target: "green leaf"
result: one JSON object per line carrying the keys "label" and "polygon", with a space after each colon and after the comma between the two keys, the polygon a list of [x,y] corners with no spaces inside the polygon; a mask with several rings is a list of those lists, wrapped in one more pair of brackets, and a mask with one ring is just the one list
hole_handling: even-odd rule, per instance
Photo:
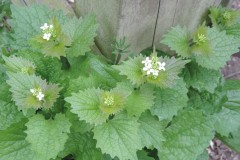
{"label": "green leaf", "polygon": [[16,5],[11,5],[12,17],[13,18],[10,22],[10,23],[13,29],[14,27],[14,32],[13,36],[15,39],[15,43],[11,46],[15,49],[27,49],[31,48],[29,43],[26,43],[30,40],[41,32],[41,31],[40,27],[45,23],[50,22],[48,21],[54,17],[55,17],[59,20],[61,24],[65,21],[66,17],[64,15],[62,11],[55,11],[51,10],[45,6],[41,5],[35,5],[23,7],[15,6]]}
{"label": "green leaf", "polygon": [[17,105],[16,107],[13,103],[5,101],[0,100],[0,130],[4,130],[10,126],[10,125],[18,122],[23,118],[23,114],[17,110]]}
{"label": "green leaf", "polygon": [[151,108],[151,107],[154,103],[155,96],[154,95],[154,91],[152,86],[148,85],[144,84],[146,85],[141,86],[140,89],[134,90],[130,96],[129,96],[125,105],[126,107],[127,112],[129,116],[135,116],[139,117],[144,111]]}
{"label": "green leaf", "polygon": [[210,16],[211,22],[212,22],[214,27],[218,28],[219,30],[223,30],[230,26],[231,26],[239,22],[240,19],[239,18],[240,12],[237,10],[235,10],[223,7],[219,6],[221,7],[212,7],[208,10],[210,10],[209,18]]}
{"label": "green leaf", "polygon": [[18,73],[19,72],[31,75],[32,74],[34,74],[35,70],[35,66],[32,62],[22,58],[23,57],[18,57],[14,56],[8,57],[2,56],[3,60],[4,59],[6,67],[7,70],[14,73]]}
{"label": "green leaf", "polygon": [[93,124],[100,124],[104,122],[105,122],[108,117],[108,114],[102,112],[100,108],[99,107],[101,99],[101,90],[99,89],[87,89],[83,91],[79,91],[78,93],[73,93],[71,97],[69,97],[65,98],[66,101],[71,104],[71,112],[77,114],[80,120],[84,120],[88,123]]}
{"label": "green leaf", "polygon": [[27,129],[26,131],[27,135],[26,139],[31,145],[31,149],[36,152],[38,158],[47,159],[56,158],[58,152],[64,149],[64,145],[68,138],[67,132],[68,133],[70,133],[70,128],[71,124],[65,116],[61,114],[57,114],[53,121],[52,119],[46,120],[45,119],[42,115],[38,115],[34,116],[29,119],[29,122],[26,123]]}
{"label": "green leaf", "polygon": [[138,160],[154,160],[154,158],[148,156],[147,154],[148,153],[142,150],[137,152]]}
{"label": "green leaf", "polygon": [[171,125],[166,129],[164,134],[166,138],[166,140],[163,144],[163,146],[161,150],[159,150],[159,156],[161,160],[170,160],[174,159],[175,160],[192,160],[197,159],[197,156],[201,154],[205,148],[209,145],[209,141],[214,137],[213,126],[211,122],[207,117],[203,116],[203,115],[201,111],[193,110],[185,110],[181,112],[174,118],[174,119]]}
{"label": "green leaf", "polygon": [[45,57],[43,54],[31,51],[27,50],[29,51],[19,51],[17,54],[26,59],[33,62],[36,66],[36,72],[39,76],[40,74],[42,78],[46,79],[50,82],[54,83],[59,82],[63,79],[63,74],[61,68],[61,64],[57,58],[55,58]]}
{"label": "green leaf", "polygon": [[30,149],[30,144],[25,140],[26,136],[25,132],[23,131],[27,128],[23,125],[26,123],[26,120],[23,120],[15,124],[13,124],[8,128],[6,130],[0,131],[0,159],[5,160],[24,160],[22,159],[31,160],[42,160],[41,158],[37,159],[34,152]]}
{"label": "green leaf", "polygon": [[161,39],[161,43],[162,43],[170,47],[170,49],[176,51],[176,53],[183,57],[190,57],[191,55],[190,42],[190,35],[186,29],[187,28],[182,28],[179,26],[175,26],[177,27],[172,27],[172,28],[168,33],[164,35],[162,41]]}
{"label": "green leaf", "polygon": [[[46,81],[41,79],[41,78],[34,75],[26,75],[22,73],[8,73],[9,79],[7,82],[10,86],[10,90],[12,93],[12,97],[19,109],[20,111],[21,109],[26,116],[26,111],[29,109],[36,109],[41,108],[48,109],[52,107],[56,100],[59,96],[58,94],[61,89],[60,89],[57,85],[49,83],[48,85]],[[45,95],[44,100],[40,100],[30,92],[31,89],[41,89],[43,94]]]}
{"label": "green leaf", "polygon": [[215,28],[208,28],[207,31],[207,35],[206,35],[210,43],[211,49],[211,50],[210,54],[206,55],[204,52],[200,53],[197,53],[197,54],[195,58],[197,63],[203,67],[210,69],[217,70],[225,65],[227,60],[229,60],[231,55],[239,51],[238,47],[239,47],[240,40],[235,38],[232,36],[228,35],[227,36],[225,31],[220,32]]}
{"label": "green leaf", "polygon": [[84,134],[86,132],[90,132],[94,126],[89,124],[82,120],[80,121],[77,115],[72,113],[69,111],[67,111],[66,114],[66,116],[72,124],[71,128],[71,132],[78,132],[82,134]]}
{"label": "green leaf", "polygon": [[230,137],[221,137],[221,141],[223,141],[228,146],[232,149],[239,153],[240,153],[240,128],[237,128],[239,129],[234,132],[232,132]]}
{"label": "green leaf", "polygon": [[120,86],[118,86],[109,91],[100,90],[99,88],[97,89],[92,88],[92,89],[81,90],[77,93],[73,93],[71,97],[67,97],[65,100],[71,104],[71,112],[77,114],[80,120],[84,120],[87,122],[91,124],[96,124],[94,125],[100,124],[106,121],[106,120],[110,115],[115,114],[123,110],[125,106],[124,104],[125,104],[127,98],[131,93],[131,91],[127,90],[125,90],[124,86],[123,88]]}
{"label": "green leaf", "polygon": [[9,91],[9,87],[6,82],[5,79],[4,75],[1,74],[1,71],[0,74],[0,94],[0,122],[1,120],[0,126],[0,130],[4,130],[10,126],[12,124],[19,122],[23,117],[22,113],[18,111],[17,107],[12,101],[11,92]]}
{"label": "green leaf", "polygon": [[137,156],[136,153],[138,149],[141,149],[141,144],[140,137],[138,133],[139,129],[139,123],[134,119],[129,118],[124,114],[120,114],[122,115],[117,115],[111,120],[106,123],[104,123],[101,125],[95,127],[93,131],[94,131],[94,137],[97,141],[97,147],[101,148],[102,152],[110,154],[112,158],[113,157],[117,156],[119,159],[124,160],[126,159],[137,160]]}
{"label": "green leaf", "polygon": [[196,160],[209,160],[209,155],[207,151],[206,150],[196,158],[198,159]]}
{"label": "green leaf", "polygon": [[144,58],[141,54],[133,59],[129,59],[128,61],[123,62],[123,64],[114,67],[118,70],[119,70],[121,75],[125,75],[134,85],[140,85],[147,81],[148,82],[162,88],[170,88],[176,85],[176,80],[179,79],[178,75],[181,71],[185,64],[189,62],[188,60],[184,60],[173,58],[175,57],[170,58],[166,57],[162,58],[163,57],[159,57],[159,61],[161,62],[165,62],[166,63],[165,67],[165,71],[160,71],[157,77],[154,77],[145,75],[144,70],[143,72],[144,64],[141,62],[145,59]]}
{"label": "green leaf", "polygon": [[223,89],[227,92],[227,96],[228,100],[225,104],[225,106],[229,107],[234,106],[239,107],[240,105],[240,80],[226,80]]}
{"label": "green leaf", "polygon": [[83,76],[79,76],[78,78],[74,79],[70,79],[69,85],[67,91],[68,92],[64,94],[67,96],[69,96],[74,92],[78,92],[80,90],[84,90],[88,88],[97,88],[99,87],[100,89],[103,84],[98,84],[99,82],[96,77],[93,76],[95,75],[90,75],[89,77]]}
{"label": "green leaf", "polygon": [[69,155],[67,154],[71,154],[73,155],[75,160],[99,160],[103,157],[102,156],[101,150],[96,148],[96,140],[93,139],[93,134],[91,133],[86,132],[85,134],[75,133],[73,133],[69,134],[69,138],[65,145],[64,150],[65,151],[60,152],[60,155],[63,159],[63,157]]}
{"label": "green leaf", "polygon": [[179,110],[187,106],[188,96],[187,98],[187,93],[188,91],[183,80],[181,79],[180,78],[177,82],[177,84],[174,88],[164,89],[157,88],[156,91],[156,101],[152,108],[151,109],[151,113],[154,115],[159,116],[157,117],[161,120],[166,119],[172,119],[173,116],[176,115]]}
{"label": "green leaf", "polygon": [[[70,22],[68,23],[74,23],[75,25],[68,25],[65,30],[69,30],[68,33],[72,38],[72,42],[71,46],[68,51],[67,49],[67,54],[71,57],[76,57],[81,55],[85,55],[85,53],[90,51],[92,49],[90,48],[94,43],[94,38],[96,35],[97,26],[96,23],[95,16],[91,15],[88,15],[81,21],[77,23],[76,23],[76,19],[74,19]],[[75,26],[76,24],[77,26]]]}
{"label": "green leaf", "polygon": [[221,75],[219,71],[207,69],[203,67],[199,66],[194,62],[190,62],[192,63],[187,64],[185,69],[184,70],[184,78],[189,88],[190,86],[196,89],[201,92],[205,90],[211,93],[214,93],[215,88],[217,87],[219,83],[222,76]]}
{"label": "green leaf", "polygon": [[162,133],[164,128],[163,124],[159,121],[157,117],[152,116],[150,112],[148,111],[142,114],[138,121],[140,124],[140,132],[139,132],[143,146],[145,146],[148,148],[154,147],[158,149],[159,150],[161,150],[161,145],[162,143],[165,139]]}
{"label": "green leaf", "polygon": [[240,105],[236,107],[233,107],[229,108],[223,107],[222,110],[218,113],[214,114],[213,117],[215,121],[214,126],[217,132],[223,136],[229,137],[229,133],[236,132],[237,132],[240,127],[239,120],[240,122]]}
{"label": "green leaf", "polygon": [[189,95],[189,99],[188,106],[193,108],[202,110],[205,114],[214,114],[220,111],[223,105],[227,100],[226,93],[220,89],[217,88],[217,89],[213,94],[206,91],[202,92],[197,92],[199,91],[193,90],[191,89],[188,94]]}
{"label": "green leaf", "polygon": [[129,60],[125,61],[120,65],[114,66],[116,69],[120,71],[120,75],[124,75],[134,84],[139,85],[143,84],[146,80],[142,72],[143,64],[142,65],[143,56],[141,55],[138,56],[133,58],[129,58]]}
{"label": "green leaf", "polygon": [[87,54],[87,55],[75,58],[69,58],[69,61],[71,65],[71,67],[69,71],[64,72],[68,77],[68,79],[74,79],[79,78],[79,74],[81,74],[83,76],[94,78],[94,82],[95,80],[97,82],[97,86],[102,88],[105,89],[110,89],[114,87],[115,87],[117,82],[121,81],[121,77],[118,73],[116,69],[115,69],[110,65],[106,63],[106,59],[103,58],[103,57],[92,54]]}
{"label": "green leaf", "polygon": [[229,27],[226,28],[225,31],[226,29],[226,34],[231,35],[239,39],[240,39],[240,33],[239,32],[240,28],[240,24],[237,24],[233,25]]}

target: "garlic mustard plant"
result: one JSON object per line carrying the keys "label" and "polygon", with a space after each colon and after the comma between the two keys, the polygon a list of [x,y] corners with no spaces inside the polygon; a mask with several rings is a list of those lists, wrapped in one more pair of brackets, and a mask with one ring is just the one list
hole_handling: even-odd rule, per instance
{"label": "garlic mustard plant", "polygon": [[[195,160],[200,159],[204,156],[203,152],[209,146],[209,142],[215,137],[222,140],[235,150],[240,151],[239,135],[240,131],[240,81],[224,79],[220,71],[232,54],[239,51],[240,38],[239,34],[240,26],[239,16],[240,12],[220,7],[210,7],[211,26],[205,23],[198,27],[193,32],[179,26],[174,27],[162,37],[161,45],[157,49],[148,48],[137,55],[127,43],[130,36],[117,41],[112,46],[113,51],[110,57],[105,56],[104,49],[100,50],[103,54],[94,53],[93,46],[97,31],[96,17],[92,14],[82,18],[64,15],[64,12],[51,9],[46,6],[32,5],[23,7],[11,5],[11,20],[6,33],[3,28],[8,21],[4,18],[4,24],[0,28],[1,43],[8,43],[0,46],[0,159],[9,160],[43,160],[68,159],[99,160],[103,159],[136,160],[148,160],[152,159],[171,160]],[[6,8],[2,6],[6,1],[0,3],[0,12]],[[5,39],[8,34],[11,40]],[[162,51],[162,45],[166,45]]]}

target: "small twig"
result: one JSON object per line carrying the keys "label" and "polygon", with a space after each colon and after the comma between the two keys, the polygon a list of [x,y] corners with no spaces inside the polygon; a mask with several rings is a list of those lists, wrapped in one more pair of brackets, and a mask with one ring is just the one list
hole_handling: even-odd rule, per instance
{"label": "small twig", "polygon": [[240,71],[234,73],[232,73],[228,75],[224,76],[226,80],[227,79],[233,77],[239,74],[240,74]]}

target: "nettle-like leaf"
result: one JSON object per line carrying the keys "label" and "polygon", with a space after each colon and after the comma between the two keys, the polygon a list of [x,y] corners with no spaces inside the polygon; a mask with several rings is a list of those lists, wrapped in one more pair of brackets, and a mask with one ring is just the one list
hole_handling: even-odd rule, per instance
{"label": "nettle-like leaf", "polygon": [[138,160],[155,160],[153,159],[155,158],[151,157],[148,156],[146,151],[140,150],[142,151],[139,151],[137,152]]}
{"label": "nettle-like leaf", "polygon": [[63,79],[63,74],[61,68],[61,64],[57,58],[44,57],[44,55],[40,53],[27,50],[29,51],[21,51],[17,52],[17,55],[19,55],[25,59],[27,59],[34,63],[36,66],[36,74],[41,75],[42,78],[46,79],[50,82],[54,83],[59,82]]}
{"label": "nettle-like leaf", "polygon": [[128,118],[126,114],[115,115],[114,119],[110,120],[107,122],[95,127],[93,131],[94,133],[94,137],[97,141],[97,147],[101,149],[103,153],[107,153],[111,155],[112,158],[116,156],[120,159],[123,160],[131,159],[132,160],[136,160],[138,159],[136,154],[137,150],[141,149],[142,147],[140,137],[138,133],[140,124],[138,123],[136,119]]}
{"label": "nettle-like leaf", "polygon": [[239,19],[240,12],[237,10],[233,10],[228,8],[218,7],[212,7],[208,10],[210,10],[210,12],[209,16],[214,27],[219,28],[217,29],[223,30],[230,26],[234,25],[239,22],[240,18]]}
{"label": "nettle-like leaf", "polygon": [[85,123],[87,122],[83,120],[79,120],[78,116],[75,114],[74,114],[68,110],[65,115],[66,115],[66,116],[72,124],[71,128],[71,132],[77,132],[81,134],[83,134],[87,132],[90,132],[93,128],[94,126],[88,123]]}
{"label": "nettle-like leaf", "polygon": [[164,133],[166,140],[167,141],[163,142],[163,146],[161,150],[159,150],[159,156],[161,160],[167,160],[171,159],[178,160],[192,160],[197,158],[197,156],[201,154],[205,148],[209,145],[209,141],[214,137],[213,127],[212,123],[208,118],[203,115],[201,111],[193,110],[185,110],[181,112],[174,118],[174,119],[171,125],[166,129]]}
{"label": "nettle-like leaf", "polygon": [[89,54],[75,58],[69,58],[69,61],[71,65],[70,69],[66,71],[64,71],[64,76],[68,77],[67,78],[67,79],[71,79],[82,78],[78,76],[80,72],[82,77],[82,74],[92,80],[95,84],[96,82],[97,87],[99,87],[103,89],[107,89],[107,90],[115,87],[117,82],[121,81],[122,77],[119,75],[117,70],[115,69],[110,65],[106,63],[106,59],[104,59],[101,57],[93,54]]}
{"label": "nettle-like leaf", "polygon": [[209,54],[206,55],[205,52],[200,51],[202,50],[193,50],[193,53],[196,54],[195,58],[197,63],[202,66],[209,69],[217,70],[225,65],[226,61],[230,59],[231,54],[238,52],[239,43],[240,43],[239,39],[234,38],[233,36],[228,35],[227,36],[225,31],[220,32],[215,28],[207,28],[207,35],[205,35],[208,40],[210,44],[209,44],[211,49]]}
{"label": "nettle-like leaf", "polygon": [[85,55],[85,53],[91,51],[91,48],[90,48],[94,43],[94,37],[96,36],[96,32],[97,28],[95,17],[94,15],[89,15],[85,17],[83,18],[85,19],[78,20],[75,18],[74,18],[68,22],[70,24],[66,24],[64,28],[66,33],[70,36],[72,40],[71,47],[67,50],[67,54],[71,57],[76,57],[80,55]]}
{"label": "nettle-like leaf", "polygon": [[[52,107],[56,100],[59,96],[58,94],[61,89],[55,84],[51,84],[51,83],[47,84],[47,82],[39,77],[34,75],[28,75],[21,73],[8,73],[9,78],[6,82],[11,86],[10,90],[12,93],[12,97],[19,109],[20,111],[21,109],[25,115],[28,109],[36,109],[41,108],[48,109]],[[40,89],[44,97],[41,98],[34,94],[40,94]],[[31,89],[35,90],[39,90],[39,93],[32,93]]]}
{"label": "nettle-like leaf", "polygon": [[240,106],[240,81],[238,80],[227,80],[223,87],[224,91],[228,92],[227,93],[227,96],[228,100],[225,104],[225,106],[229,107],[234,106]]}
{"label": "nettle-like leaf", "polygon": [[213,117],[215,120],[215,125],[214,125],[217,132],[223,136],[224,136],[228,137],[229,133],[236,133],[240,127],[240,124],[238,123],[240,120],[240,81],[238,80],[227,80],[224,85],[223,88],[226,92],[227,94],[227,101],[222,105],[224,106],[221,111],[213,115]]}
{"label": "nettle-like leaf", "polygon": [[48,23],[54,16],[58,20],[61,25],[65,22],[66,18],[63,13],[62,11],[54,11],[42,5],[34,5],[25,7],[21,7],[13,5],[11,5],[12,18],[13,18],[10,22],[11,26],[14,28],[14,32],[13,36],[15,40],[14,42],[16,42],[11,46],[15,49],[28,49],[30,48],[30,44],[28,43],[32,38],[37,36],[41,31],[40,27],[45,23]]}
{"label": "nettle-like leaf", "polygon": [[205,114],[211,114],[209,115],[216,113],[220,111],[223,105],[226,101],[227,100],[226,93],[222,91],[223,90],[217,88],[217,89],[214,93],[206,92],[208,91],[200,92],[199,92],[195,90],[191,89],[188,94],[189,96],[188,106],[198,109],[202,110]]}
{"label": "nettle-like leaf", "polygon": [[187,30],[186,28],[182,28],[179,26],[175,26],[177,27],[172,27],[172,28],[168,33],[164,35],[162,41],[161,39],[161,43],[162,43],[170,47],[170,49],[175,51],[180,55],[183,57],[190,57],[191,55],[191,51],[189,43],[190,43],[191,36]]}
{"label": "nettle-like leaf", "polygon": [[72,154],[75,160],[97,160],[102,159],[103,155],[102,156],[101,150],[96,148],[96,140],[93,139],[93,134],[88,132],[84,133],[86,134],[81,134],[76,132],[74,133],[70,133],[69,136],[68,140],[66,143],[64,148],[66,148],[61,152],[60,153],[60,157],[64,158],[66,156],[70,154]]}
{"label": "nettle-like leaf", "polygon": [[170,58],[166,57],[159,57],[159,61],[165,63],[165,70],[163,70],[159,72],[157,77],[148,76],[143,72],[144,65],[142,62],[145,58],[141,55],[138,56],[125,62],[124,63],[120,65],[114,67],[119,70],[121,75],[125,75],[133,84],[140,85],[144,83],[144,82],[148,82],[162,88],[170,88],[176,85],[176,80],[179,79],[178,75],[185,64],[189,62],[188,60],[184,60],[173,58],[175,57]]}
{"label": "nettle-like leaf", "polygon": [[150,112],[149,111],[145,111],[141,116],[138,121],[140,124],[140,130],[139,132],[143,146],[145,146],[149,148],[153,147],[153,146],[159,150],[161,149],[161,145],[164,140],[165,142],[165,139],[162,133],[163,133],[164,128],[163,124],[159,121],[157,117],[152,116]]}
{"label": "nettle-like leaf", "polygon": [[226,34],[231,35],[237,38],[238,39],[240,39],[240,33],[239,32],[240,28],[240,24],[234,24],[236,25],[231,25],[233,26],[228,27],[225,29],[226,33]]}
{"label": "nettle-like leaf", "polygon": [[11,102],[4,101],[0,100],[0,122],[1,120],[0,126],[0,130],[4,130],[10,126],[10,125],[18,122],[23,118],[23,114],[17,110],[17,106],[16,106]]}
{"label": "nettle-like leaf", "polygon": [[182,79],[178,79],[175,87],[171,88],[162,89],[158,88],[155,89],[156,95],[156,100],[154,105],[152,106],[151,111],[152,114],[158,116],[159,119],[162,120],[164,119],[171,120],[174,115],[176,115],[179,110],[187,106],[188,97],[187,95],[188,89],[187,91],[186,85]]}
{"label": "nettle-like leaf", "polygon": [[0,130],[4,130],[7,128],[12,124],[19,122],[23,117],[22,113],[18,111],[17,107],[11,100],[11,92],[9,91],[9,87],[5,81],[5,77],[2,75],[1,74],[0,81],[0,117],[0,122],[1,120],[0,126]]}
{"label": "nettle-like leaf", "polygon": [[69,97],[65,98],[66,101],[71,104],[71,112],[77,114],[80,120],[84,120],[89,123],[94,124],[100,124],[104,122],[105,122],[108,117],[108,114],[104,114],[99,107],[101,99],[101,90],[99,89],[87,89],[83,91],[79,91],[78,93],[73,93],[71,97]]}
{"label": "nettle-like leaf", "polygon": [[125,107],[126,105],[126,109],[129,116],[135,116],[139,117],[145,110],[149,109],[153,106],[155,97],[154,94],[154,90],[153,86],[147,84],[143,84],[139,89],[133,91],[131,95],[128,97]]}
{"label": "nettle-like leaf", "polygon": [[233,132],[232,131],[231,136],[227,137],[221,137],[221,141],[223,142],[232,149],[239,153],[240,151],[240,133],[239,135],[240,131],[240,128],[237,128],[239,129],[235,132]]}
{"label": "nettle-like leaf", "polygon": [[120,86],[109,91],[105,91],[98,88],[99,89],[94,89],[94,88],[81,91],[77,93],[73,93],[71,97],[66,97],[66,101],[71,104],[71,112],[76,114],[78,115],[80,120],[84,120],[89,123],[97,125],[102,123],[106,121],[109,116],[110,115],[115,114],[123,110],[125,106],[125,102],[128,96],[131,92],[129,94],[129,91],[124,91]]}
{"label": "nettle-like leaf", "polygon": [[192,63],[187,64],[185,69],[184,70],[184,79],[186,82],[189,89],[190,86],[200,91],[201,92],[205,90],[211,93],[214,93],[215,88],[217,87],[220,82],[220,80],[222,77],[220,71],[219,71],[208,69],[205,68],[200,66],[194,62],[190,62]]}
{"label": "nettle-like leaf", "polygon": [[23,57],[18,57],[14,56],[8,57],[2,56],[3,60],[4,58],[6,69],[10,72],[16,73],[20,72],[23,73],[28,74],[30,75],[35,73],[35,66],[31,61],[21,58]]}
{"label": "nettle-like leaf", "polygon": [[67,118],[63,115],[61,114],[57,114],[54,118],[54,119],[45,120],[45,118],[41,115],[36,115],[30,118],[29,117],[29,122],[26,123],[27,128],[26,132],[27,134],[26,140],[31,144],[31,150],[36,151],[36,156],[40,158],[38,159],[43,159],[48,160],[46,159],[56,158],[56,157],[59,152],[60,151],[64,149],[64,145],[68,138],[67,132],[68,133],[70,133],[70,128],[71,124]]}
{"label": "nettle-like leaf", "polygon": [[29,143],[25,140],[26,136],[25,132],[23,131],[27,128],[23,125],[25,124],[27,120],[25,119],[15,124],[13,124],[8,128],[6,130],[0,131],[0,159],[13,160],[21,160],[25,159],[38,160],[42,160],[44,159],[37,158],[34,152],[31,150],[30,143]]}
{"label": "nettle-like leaf", "polygon": [[229,137],[229,133],[236,132],[237,132],[240,127],[239,120],[240,122],[240,105],[238,106],[234,106],[230,108],[225,107],[224,106],[220,112],[213,115],[213,119],[215,120],[214,126],[216,131],[223,136]]}

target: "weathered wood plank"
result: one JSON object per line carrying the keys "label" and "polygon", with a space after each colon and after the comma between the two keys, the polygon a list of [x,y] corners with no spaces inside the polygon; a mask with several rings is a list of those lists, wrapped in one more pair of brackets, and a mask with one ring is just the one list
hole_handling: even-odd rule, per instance
{"label": "weathered wood plank", "polygon": [[99,23],[98,36],[96,39],[96,43],[102,53],[106,55],[110,55],[112,50],[111,45],[115,38],[120,38],[126,35],[127,42],[131,44],[131,50],[138,52],[147,47],[151,46],[154,33],[155,21],[156,21],[158,5],[159,0],[76,0],[75,8],[77,14],[83,16],[92,12],[96,14],[97,18],[97,22]]}
{"label": "weathered wood plank", "polygon": [[213,5],[218,6],[220,2],[219,0],[176,0],[172,1],[166,0],[162,0],[160,6],[160,11],[158,19],[157,27],[156,28],[155,41],[154,43],[157,48],[161,48],[163,47],[160,43],[163,34],[165,33],[173,26],[179,25],[187,27],[189,31],[192,31],[203,22],[203,16],[206,15],[208,8]]}
{"label": "weathered wood plank", "polygon": [[52,8],[59,9],[63,10],[65,14],[67,14],[71,16],[75,15],[75,14],[72,8],[68,3],[66,0],[11,0],[12,3],[16,5],[20,5],[24,6],[27,5],[40,4],[44,4]]}

